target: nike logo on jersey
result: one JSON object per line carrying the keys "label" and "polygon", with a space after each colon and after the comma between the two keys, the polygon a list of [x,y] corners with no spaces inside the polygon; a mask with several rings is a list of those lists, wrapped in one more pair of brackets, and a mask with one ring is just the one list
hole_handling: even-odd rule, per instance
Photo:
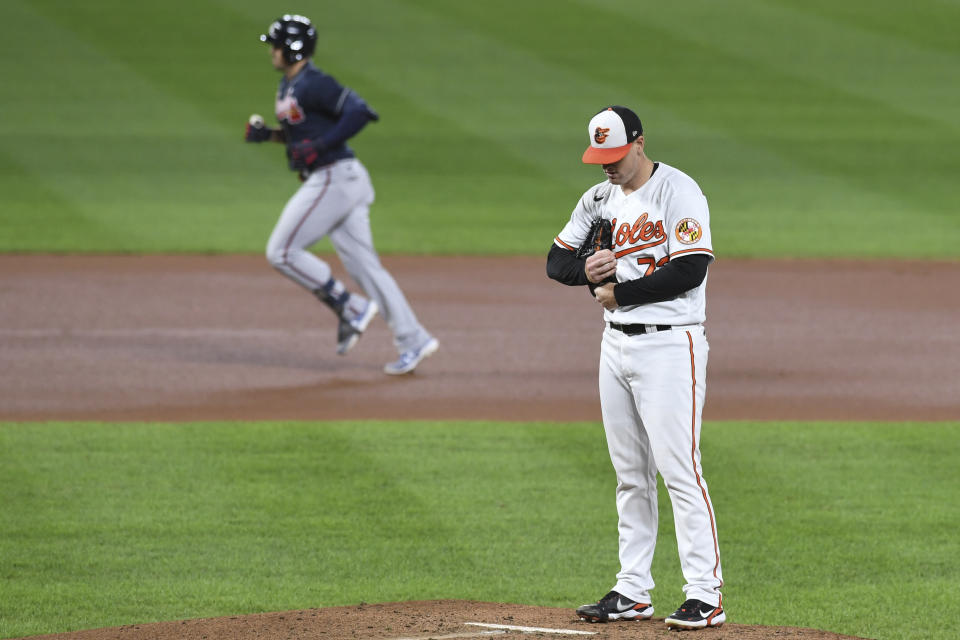
{"label": "nike logo on jersey", "polygon": [[604,199],[604,196],[599,196],[595,195],[594,194],[593,199],[595,202],[600,201]]}

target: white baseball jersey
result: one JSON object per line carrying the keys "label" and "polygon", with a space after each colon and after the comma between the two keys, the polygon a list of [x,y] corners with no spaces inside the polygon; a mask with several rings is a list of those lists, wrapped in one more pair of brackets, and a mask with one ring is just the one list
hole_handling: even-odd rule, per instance
{"label": "white baseball jersey", "polygon": [[[625,196],[620,186],[605,181],[590,188],[582,197],[572,213],[570,220],[555,240],[556,245],[575,251],[584,241],[593,220],[601,216],[612,221],[614,252],[617,258],[616,280],[624,282],[648,276],[673,258],[696,253],[713,256],[707,200],[696,182],[683,172],[660,162],[652,177],[638,190]],[[671,300],[604,310],[605,321],[623,324],[649,324],[686,325],[703,323],[705,319],[705,293],[707,278],[700,285]]]}

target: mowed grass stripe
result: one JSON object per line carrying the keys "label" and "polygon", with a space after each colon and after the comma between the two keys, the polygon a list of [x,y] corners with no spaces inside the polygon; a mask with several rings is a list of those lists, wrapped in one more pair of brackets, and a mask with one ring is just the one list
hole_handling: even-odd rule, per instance
{"label": "mowed grass stripe", "polygon": [[[788,75],[815,85],[826,85],[841,93],[858,97],[911,119],[931,121],[952,135],[960,133],[956,114],[960,107],[960,45],[955,38],[952,47],[935,49],[926,42],[890,36],[889,30],[878,30],[871,22],[871,15],[896,16],[897,23],[919,27],[927,34],[936,33],[958,15],[957,9],[945,3],[919,2],[917,8],[936,9],[925,14],[921,11],[903,12],[903,5],[897,1],[830,3],[836,14],[858,6],[861,10],[856,17],[827,14],[823,5],[795,0],[762,1],[754,0],[735,0],[721,4],[700,0],[696,2],[673,4],[644,18],[662,28],[681,30],[691,38],[753,66],[767,67],[771,74]],[[580,0],[586,3],[617,7],[615,0]],[[739,33],[752,35],[749,39],[734,36]]]}
{"label": "mowed grass stripe", "polygon": [[[951,110],[957,90],[937,79],[938,68],[910,74],[911,65],[949,62],[951,54],[882,35],[797,8],[741,3],[737,13],[700,1],[641,15],[624,3],[566,0],[545,10],[539,2],[448,3],[435,0],[381,0],[371,4],[340,3],[324,9],[317,61],[370,100],[384,118],[357,137],[355,147],[372,172],[379,197],[373,213],[378,246],[385,253],[542,253],[565,221],[580,192],[603,177],[595,168],[580,165],[586,116],[601,105],[619,101],[637,107],[647,125],[649,155],[684,169],[698,180],[710,199],[717,255],[955,257],[960,224],[952,207],[957,134],[934,115]],[[283,149],[242,144],[243,121],[252,110],[270,114],[276,77],[256,36],[283,4],[173,1],[160,6],[15,0],[0,9],[12,23],[52,23],[56,43],[39,59],[39,75],[50,78],[30,99],[9,88],[10,124],[3,130],[5,155],[111,234],[77,232],[76,251],[260,251],[275,217],[297,182],[283,167]],[[13,218],[33,212],[27,201],[0,221],[0,250],[67,250],[65,243],[36,228],[28,235],[13,232]],[[618,25],[601,36],[588,37],[583,25]],[[912,12],[903,19],[932,22],[936,14]],[[885,48],[869,54],[851,49],[882,42]],[[21,69],[10,87],[32,83]],[[821,71],[812,69],[835,57],[844,61]]]}
{"label": "mowed grass stripe", "polygon": [[863,3],[857,2],[836,3],[831,0],[774,0],[779,4],[785,4],[794,8],[801,6],[804,11],[822,16],[838,24],[849,24],[887,38],[902,40],[913,44],[921,49],[956,54],[959,48],[954,26],[960,19],[960,4],[947,0],[928,0],[911,5],[909,13],[909,19],[905,19],[902,5],[889,0],[881,3],[870,3],[871,11],[863,11]]}
{"label": "mowed grass stripe", "polygon": [[[617,24],[619,28],[603,30],[603,49],[613,53],[603,60],[596,55],[596,41],[587,37],[565,41],[563,49],[550,47],[551,33],[536,32],[524,39],[521,35],[534,16],[518,15],[511,41],[551,59],[558,67],[582,72],[578,85],[592,95],[629,95],[648,123],[648,146],[653,156],[677,163],[698,178],[711,200],[716,245],[737,254],[754,255],[776,248],[776,254],[802,257],[840,255],[908,255],[919,252],[929,255],[951,255],[960,227],[952,202],[952,176],[960,167],[960,157],[941,141],[957,137],[955,132],[927,118],[902,111],[896,105],[917,100],[910,87],[918,83],[940,93],[949,90],[940,83],[926,84],[925,77],[905,84],[901,74],[893,73],[866,95],[852,89],[813,60],[810,72],[794,73],[806,50],[845,59],[848,35],[838,27],[817,38],[801,29],[795,38],[784,38],[780,30],[789,22],[773,15],[767,31],[781,36],[775,46],[757,32],[764,32],[751,11],[736,12],[715,3],[683,3],[646,15],[627,12],[616,2],[581,2],[579,23]],[[499,27],[496,13],[472,4],[447,5],[466,23]],[[938,55],[939,66],[932,73],[957,73]],[[883,61],[872,61],[869,73],[887,69]],[[843,68],[868,62],[862,54]],[[869,233],[862,232],[863,217],[870,217]],[[885,56],[900,56],[893,42]],[[899,96],[895,105],[876,97]],[[577,4],[566,4],[562,10],[577,11]],[[635,49],[635,55],[616,56]]]}
{"label": "mowed grass stripe", "polygon": [[[5,517],[0,522],[0,574],[4,578],[0,637],[165,620],[380,601],[459,598],[573,607],[595,598],[609,587],[617,570],[614,476],[599,423],[555,424],[334,422],[330,423],[154,424],[43,423],[0,424],[0,489]],[[959,424],[728,423],[704,425],[704,471],[716,508],[729,613],[733,622],[809,627],[874,638],[947,638],[949,630],[927,615],[931,607],[949,617],[960,607],[950,596],[960,551],[954,529],[960,513],[956,498]],[[654,562],[654,606],[670,612],[683,596],[670,503],[660,486],[660,542]]]}
{"label": "mowed grass stripe", "polygon": [[[276,168],[282,161],[282,148],[263,154],[238,153],[240,134],[229,136],[226,128],[204,114],[204,105],[180,98],[140,71],[142,49],[129,42],[129,57],[115,55],[99,37],[150,33],[170,51],[169,32],[152,31],[148,15],[137,20],[122,11],[110,11],[103,3],[43,5],[13,1],[2,8],[12,23],[43,24],[49,42],[38,51],[23,30],[11,34],[14,48],[33,51],[30,68],[15,72],[31,76],[10,84],[30,84],[31,92],[7,91],[14,98],[7,106],[11,117],[0,124],[5,159],[41,187],[34,191],[10,176],[4,180],[12,190],[25,192],[22,198],[5,200],[0,225],[3,250],[31,250],[39,246],[47,250],[168,251],[172,249],[204,251],[218,245],[228,251],[247,251],[268,234],[271,222],[237,214],[237,198],[249,185],[250,175],[259,172],[285,178]],[[262,203],[261,211],[277,209],[287,196],[289,185],[261,181],[260,188],[251,191],[245,207]],[[99,12],[84,19],[70,12],[94,6]],[[19,227],[25,219],[32,224],[24,234]]]}

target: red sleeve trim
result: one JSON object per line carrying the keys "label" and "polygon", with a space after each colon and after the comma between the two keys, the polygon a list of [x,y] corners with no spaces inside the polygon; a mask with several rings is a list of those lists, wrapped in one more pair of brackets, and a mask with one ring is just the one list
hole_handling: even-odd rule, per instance
{"label": "red sleeve trim", "polygon": [[685,254],[696,253],[707,254],[711,256],[715,256],[712,250],[704,248],[692,248],[678,251],[670,254],[671,259],[678,256]]}

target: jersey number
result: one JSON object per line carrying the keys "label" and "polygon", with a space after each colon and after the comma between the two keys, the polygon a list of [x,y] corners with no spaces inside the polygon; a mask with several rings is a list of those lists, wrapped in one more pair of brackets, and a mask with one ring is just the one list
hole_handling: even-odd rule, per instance
{"label": "jersey number", "polygon": [[643,257],[637,258],[638,265],[648,265],[642,277],[647,277],[654,273],[655,269],[664,265],[670,260],[669,256],[666,256],[657,261],[652,257]]}

